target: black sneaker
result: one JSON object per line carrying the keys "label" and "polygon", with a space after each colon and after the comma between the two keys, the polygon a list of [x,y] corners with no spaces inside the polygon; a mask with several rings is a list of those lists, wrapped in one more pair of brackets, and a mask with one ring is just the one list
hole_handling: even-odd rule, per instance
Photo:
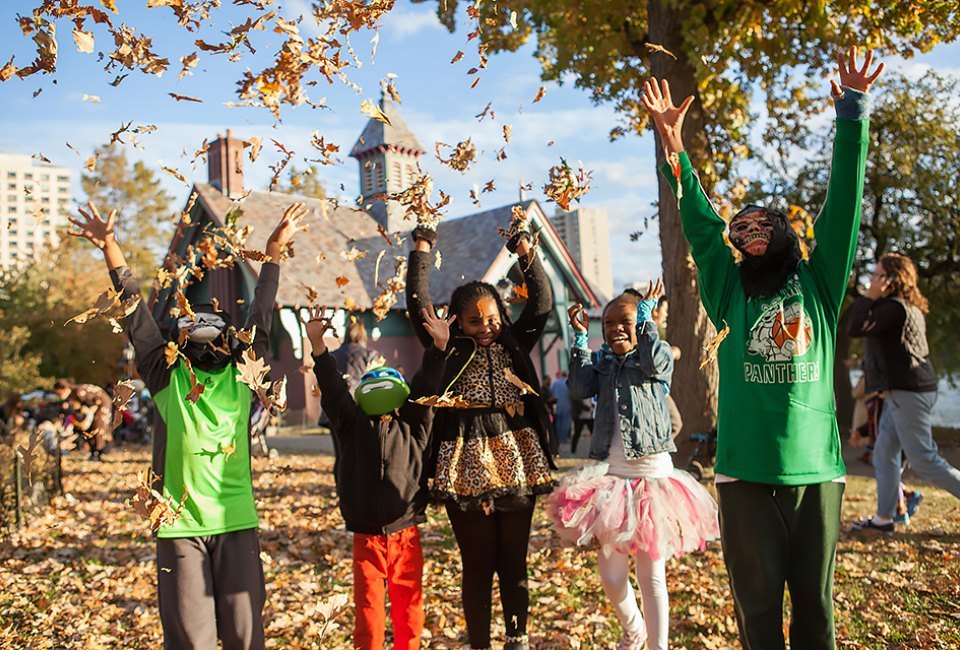
{"label": "black sneaker", "polygon": [[852,524],[852,530],[860,532],[865,531],[871,531],[883,533],[893,533],[895,530],[895,525],[892,521],[886,524],[875,524],[872,516],[868,516],[857,521]]}

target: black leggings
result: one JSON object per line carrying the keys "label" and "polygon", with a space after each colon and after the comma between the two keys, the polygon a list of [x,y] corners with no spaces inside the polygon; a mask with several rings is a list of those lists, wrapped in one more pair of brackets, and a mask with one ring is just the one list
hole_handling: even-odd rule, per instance
{"label": "black leggings", "polygon": [[507,636],[521,636],[526,634],[529,597],[527,582],[527,550],[534,505],[522,510],[486,514],[482,511],[464,511],[449,503],[445,507],[453,528],[462,557],[462,600],[470,645],[474,648],[490,648],[490,636],[493,576],[495,571],[499,578],[500,596],[505,622]]}
{"label": "black leggings", "polygon": [[572,439],[571,440],[571,453],[575,455],[577,446],[583,432],[592,433],[593,424],[594,420],[591,418],[575,418],[574,422]]}

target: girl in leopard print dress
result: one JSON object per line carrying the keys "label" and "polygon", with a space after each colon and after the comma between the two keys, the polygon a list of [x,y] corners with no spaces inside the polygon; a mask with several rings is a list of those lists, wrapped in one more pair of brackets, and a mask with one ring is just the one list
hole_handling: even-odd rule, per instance
{"label": "girl in leopard print dress", "polygon": [[[483,282],[469,282],[454,290],[448,309],[455,317],[443,386],[456,403],[452,408],[437,408],[433,426],[433,452],[430,465],[431,495],[445,506],[461,552],[463,569],[462,598],[471,649],[489,648],[493,574],[498,575],[507,636],[504,649],[527,649],[526,629],[528,602],[526,554],[536,495],[549,493],[556,484],[551,472],[556,445],[543,401],[530,387],[539,383],[529,354],[539,340],[552,310],[553,299],[550,284],[525,232],[508,241],[507,249],[518,254],[528,292],[527,304],[515,322],[509,320],[507,310],[495,287]],[[422,323],[421,314],[432,307],[429,288],[430,249],[436,240],[436,232],[419,226],[413,233],[417,248],[411,252],[406,291],[409,313],[415,329],[424,346],[432,342]]]}

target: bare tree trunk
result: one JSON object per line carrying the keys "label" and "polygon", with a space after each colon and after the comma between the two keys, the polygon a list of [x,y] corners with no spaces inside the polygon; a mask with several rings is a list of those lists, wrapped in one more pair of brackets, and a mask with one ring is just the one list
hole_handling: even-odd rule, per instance
{"label": "bare tree trunk", "polygon": [[[700,301],[697,274],[682,228],[675,198],[665,178],[659,177],[659,225],[664,281],[670,300],[669,323],[668,329],[671,344],[680,346],[683,357],[676,363],[671,391],[684,420],[684,429],[689,432],[706,432],[716,424],[718,373],[716,363],[710,363],[702,372],[699,367],[704,357],[705,345],[716,333]],[[668,0],[648,0],[649,42],[661,45],[678,55],[679,60],[657,53],[651,55],[650,69],[656,78],[668,80],[677,104],[687,95],[698,95],[693,68],[685,60],[683,39],[677,11]],[[707,159],[709,153],[703,115],[699,101],[694,101],[685,120],[683,136],[687,152],[695,166]],[[665,163],[665,155],[660,140],[656,138],[656,157],[658,169]]]}
{"label": "bare tree trunk", "polygon": [[850,356],[851,339],[847,333],[847,325],[849,313],[849,307],[841,313],[838,323],[834,367],[834,383],[836,414],[841,438],[845,439],[852,422],[854,407],[850,377],[850,369],[845,362]]}

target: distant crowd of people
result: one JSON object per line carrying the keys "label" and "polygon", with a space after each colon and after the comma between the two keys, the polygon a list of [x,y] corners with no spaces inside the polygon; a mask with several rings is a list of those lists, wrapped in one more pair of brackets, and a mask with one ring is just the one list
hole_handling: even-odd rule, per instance
{"label": "distant crowd of people", "polygon": [[58,446],[63,451],[80,450],[88,453],[89,460],[100,461],[112,444],[126,442],[149,442],[149,433],[152,416],[152,404],[147,391],[136,391],[120,406],[119,421],[114,423],[113,385],[103,388],[92,384],[76,383],[68,379],[57,379],[49,390],[39,389],[31,393],[10,395],[0,406],[0,440],[10,441],[17,432],[38,432],[46,449],[52,453]]}

